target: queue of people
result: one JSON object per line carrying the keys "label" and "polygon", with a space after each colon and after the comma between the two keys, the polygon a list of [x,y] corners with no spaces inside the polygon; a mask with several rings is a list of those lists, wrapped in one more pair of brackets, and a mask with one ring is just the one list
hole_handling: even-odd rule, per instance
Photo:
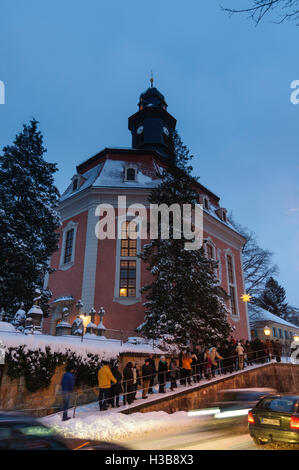
{"label": "queue of people", "polygon": [[[251,341],[240,340],[236,341],[232,336],[229,341],[207,348],[200,345],[182,350],[178,357],[171,357],[169,361],[163,355],[159,358],[158,367],[152,354],[146,358],[141,368],[135,363],[129,361],[121,372],[116,364],[110,364],[106,361],[102,361],[102,365],[98,372],[99,404],[100,410],[106,410],[110,407],[120,407],[120,397],[123,396],[123,405],[132,404],[136,398],[138,388],[142,388],[142,399],[147,399],[148,395],[154,393],[153,388],[156,382],[160,385],[157,393],[166,393],[166,386],[169,382],[171,392],[178,387],[178,382],[185,386],[197,383],[204,379],[209,380],[215,376],[228,374],[254,364],[266,363],[272,360],[281,361],[282,351],[282,346],[279,340],[267,340],[263,341],[257,338]],[[67,415],[70,393],[74,387],[73,371],[68,369],[63,378],[62,385],[64,395],[63,420],[69,419]]]}

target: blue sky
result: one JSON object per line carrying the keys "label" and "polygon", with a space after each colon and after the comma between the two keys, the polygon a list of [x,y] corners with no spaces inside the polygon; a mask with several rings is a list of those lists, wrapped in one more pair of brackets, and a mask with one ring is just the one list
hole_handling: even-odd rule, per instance
{"label": "blue sky", "polygon": [[[100,0],[73,1],[2,0],[0,20],[0,80],[5,82],[6,104],[0,106],[0,147],[10,143],[23,124],[33,117],[39,120],[48,151],[46,159],[58,163],[57,185],[62,192],[74,174],[76,165],[106,146],[131,146],[131,140],[126,118],[136,112],[139,94],[149,86],[150,69],[154,72],[155,84],[166,97],[169,112],[176,117],[180,135],[195,157],[193,161],[194,173],[200,176],[200,181],[221,197],[222,206],[233,212],[236,221],[256,232],[260,245],[273,251],[280,270],[279,280],[286,289],[289,303],[299,307],[299,174],[298,141],[299,107],[290,103],[290,83],[299,78],[297,48],[299,29],[293,22],[276,25],[267,21],[257,27],[243,16],[236,15],[230,18],[220,10],[219,2],[212,0],[164,1],[111,0],[107,2]],[[224,5],[236,5],[236,0],[221,0]],[[239,0],[237,5],[248,5],[247,1]]]}

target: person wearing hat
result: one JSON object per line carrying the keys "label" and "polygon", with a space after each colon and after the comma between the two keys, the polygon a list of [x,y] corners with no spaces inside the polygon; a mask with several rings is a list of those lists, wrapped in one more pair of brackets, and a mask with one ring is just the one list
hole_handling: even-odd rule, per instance
{"label": "person wearing hat", "polygon": [[152,368],[150,364],[150,360],[151,359],[147,358],[144,363],[142,367],[142,387],[143,389],[142,394],[142,398],[144,399],[148,397],[148,392],[150,385],[150,380],[152,372]]}

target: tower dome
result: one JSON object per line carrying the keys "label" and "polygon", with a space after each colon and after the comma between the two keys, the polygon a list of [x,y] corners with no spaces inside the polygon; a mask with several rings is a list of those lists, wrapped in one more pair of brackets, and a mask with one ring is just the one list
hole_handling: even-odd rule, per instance
{"label": "tower dome", "polygon": [[130,117],[129,118],[129,128],[132,134],[132,148],[154,150],[160,153],[162,156],[167,157],[170,152],[170,140],[172,131],[175,129],[176,123],[176,119],[167,112],[167,104],[164,96],[157,88],[153,86],[153,78],[151,78],[151,86],[140,95],[138,106],[140,110]]}

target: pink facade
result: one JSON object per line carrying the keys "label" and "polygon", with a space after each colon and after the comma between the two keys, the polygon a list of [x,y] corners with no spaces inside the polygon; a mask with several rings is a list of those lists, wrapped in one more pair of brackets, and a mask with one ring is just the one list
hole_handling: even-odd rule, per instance
{"label": "pink facade", "polygon": [[[152,188],[159,184],[159,171],[166,166],[163,150],[167,143],[165,125],[175,125],[175,120],[167,113],[165,99],[154,87],[150,92],[156,90],[156,94],[153,99],[154,106],[145,111],[144,104],[148,98],[147,93],[141,95],[140,111],[129,119],[129,125],[132,132],[134,145],[141,145],[140,149],[105,149],[77,167],[77,171],[61,199],[60,210],[63,223],[61,228],[59,250],[52,256],[51,265],[55,270],[46,281],[53,295],[51,300],[52,314],[44,322],[44,331],[55,335],[55,325],[61,318],[62,308],[66,306],[71,310],[70,322],[74,321],[76,314],[75,306],[79,299],[83,302],[85,313],[94,308],[97,312],[102,306],[107,311],[104,320],[105,328],[132,331],[144,321],[144,298],[140,294],[139,289],[150,281],[150,274],[136,254],[141,251],[146,240],[137,240],[135,247],[123,244],[119,238],[100,240],[96,237],[95,229],[100,218],[96,211],[99,204],[108,204],[116,209],[115,227],[120,226],[124,221],[121,213],[117,213],[118,196],[126,196],[127,206],[138,202],[149,208],[148,196]],[[226,219],[226,210],[221,208],[219,198],[198,182],[196,186],[199,196],[199,202],[203,204],[204,210],[203,228],[207,255],[219,261],[218,279],[230,311],[229,321],[235,329],[233,335],[237,339],[248,338],[249,330],[246,305],[240,300],[245,291],[241,259],[241,250],[245,241],[243,237],[235,231]],[[161,121],[163,141],[152,148],[146,145],[146,139],[152,139],[151,133],[147,131],[146,125],[153,126],[152,121],[147,125],[146,117],[153,109]],[[157,98],[163,101],[161,107],[156,103]],[[138,136],[144,132],[144,143]],[[144,119],[144,126],[140,124],[140,118]],[[135,127],[134,120],[138,121]]]}

